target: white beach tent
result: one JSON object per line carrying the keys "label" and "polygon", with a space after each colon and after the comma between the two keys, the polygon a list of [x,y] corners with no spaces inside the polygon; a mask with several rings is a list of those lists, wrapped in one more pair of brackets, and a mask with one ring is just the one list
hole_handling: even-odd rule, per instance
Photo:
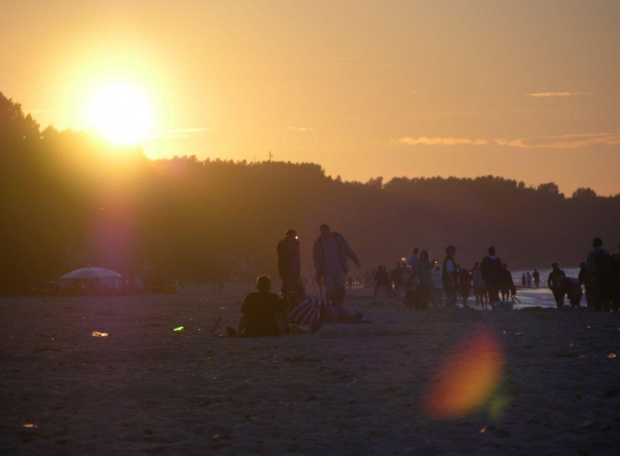
{"label": "white beach tent", "polygon": [[112,270],[96,267],[85,267],[70,272],[60,277],[58,280],[61,286],[61,290],[79,294],[105,293],[114,292],[120,290],[120,279],[122,275]]}

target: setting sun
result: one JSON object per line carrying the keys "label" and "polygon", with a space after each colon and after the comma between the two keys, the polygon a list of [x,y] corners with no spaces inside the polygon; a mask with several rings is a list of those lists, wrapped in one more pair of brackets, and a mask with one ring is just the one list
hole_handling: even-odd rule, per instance
{"label": "setting sun", "polygon": [[88,104],[88,116],[90,127],[106,139],[118,145],[134,145],[145,137],[151,126],[151,111],[147,97],[139,90],[129,85],[115,84],[101,87],[93,95]]}

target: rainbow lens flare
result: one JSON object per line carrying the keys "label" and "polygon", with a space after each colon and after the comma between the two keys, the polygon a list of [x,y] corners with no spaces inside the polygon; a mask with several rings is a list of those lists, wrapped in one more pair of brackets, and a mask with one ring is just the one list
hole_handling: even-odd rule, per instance
{"label": "rainbow lens flare", "polygon": [[444,419],[455,419],[473,412],[481,408],[491,397],[499,384],[504,364],[504,356],[502,344],[497,336],[488,327],[481,327],[475,330],[471,338],[466,340],[440,364],[436,375],[432,381],[432,385],[426,397],[424,406],[427,413],[432,417]]}

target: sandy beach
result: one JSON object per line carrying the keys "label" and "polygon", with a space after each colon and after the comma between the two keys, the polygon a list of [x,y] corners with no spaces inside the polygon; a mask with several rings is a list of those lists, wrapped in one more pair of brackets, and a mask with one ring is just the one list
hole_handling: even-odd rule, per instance
{"label": "sandy beach", "polygon": [[[229,285],[222,291],[187,286],[176,295],[1,299],[0,453],[32,455],[253,454],[437,455],[464,454],[520,454],[613,455],[620,445],[620,319],[618,315],[528,307],[511,313],[432,309],[425,315],[404,313],[400,306],[377,307],[367,289],[353,289],[346,300],[349,309],[362,311],[372,324],[323,326],[317,334],[257,339],[217,338],[211,330],[221,315],[217,333],[237,324],[241,300],[251,285]],[[520,292],[523,299],[550,304],[546,289]],[[107,332],[109,337],[92,337],[93,331]]]}

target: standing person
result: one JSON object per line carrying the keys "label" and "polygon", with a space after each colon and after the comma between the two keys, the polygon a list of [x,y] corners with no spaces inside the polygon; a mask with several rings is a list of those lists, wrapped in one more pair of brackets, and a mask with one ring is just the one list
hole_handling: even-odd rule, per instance
{"label": "standing person", "polygon": [[533,278],[529,271],[527,271],[526,278],[527,287],[530,288],[532,288],[532,278]]}
{"label": "standing person", "polygon": [[391,274],[391,278],[393,286],[396,299],[403,301],[403,289],[402,274],[403,264],[399,261],[396,265]]}
{"label": "standing person", "polygon": [[437,262],[433,260],[433,269],[431,274],[433,281],[433,288],[434,288],[432,301],[435,307],[439,307],[443,305],[443,297],[444,293],[443,291],[442,276],[442,272],[441,268]]}
{"label": "standing person", "polygon": [[374,290],[374,297],[378,299],[379,303],[383,306],[386,305],[390,296],[391,282],[390,274],[388,273],[387,268],[383,265],[378,265],[374,280],[375,285]]}
{"label": "standing person", "polygon": [[604,285],[598,273],[597,263],[606,263],[605,259],[599,260],[601,257],[610,256],[608,252],[602,248],[603,240],[597,237],[592,240],[593,249],[587,254],[586,261],[586,269],[590,276],[594,288],[593,301],[593,309],[600,312],[603,308],[603,291]]}
{"label": "standing person", "polygon": [[430,255],[428,250],[424,249],[420,251],[418,262],[416,262],[415,269],[417,273],[419,283],[417,286],[416,295],[416,300],[417,310],[422,311],[428,311],[429,303],[434,285],[432,276],[433,264],[430,260]]}
{"label": "standing person", "polygon": [[602,248],[603,241],[599,238],[593,239],[593,249],[588,255],[586,262],[586,268],[592,275],[595,287],[595,301],[594,310],[598,311],[602,310],[607,311],[611,310],[618,311],[620,306],[620,285],[618,279],[618,263],[616,263],[615,257],[610,255],[607,251]]}
{"label": "standing person", "polygon": [[578,276],[579,285],[583,285],[585,291],[586,301],[586,305],[588,310],[594,310],[595,289],[593,279],[591,275],[588,271],[586,267],[586,263],[582,262],[580,265],[580,270]]}
{"label": "standing person", "polygon": [[446,246],[446,258],[444,259],[442,271],[442,281],[443,287],[446,297],[446,306],[455,306],[457,301],[458,287],[458,277],[457,266],[454,257],[455,257],[456,249],[453,245]]}
{"label": "standing person", "polygon": [[509,301],[512,295],[512,291],[515,287],[511,272],[507,269],[507,264],[504,263],[502,266],[502,274],[501,287],[502,300],[506,302]]}
{"label": "standing person", "polygon": [[415,247],[413,250],[412,254],[407,261],[407,263],[406,263],[408,266],[415,267],[415,263],[418,261],[419,257],[419,253],[420,249],[419,247]]}
{"label": "standing person", "polygon": [[473,278],[470,272],[465,268],[461,268],[458,274],[459,286],[464,308],[469,308],[467,303],[470,293],[472,286],[472,282]]}
{"label": "standing person", "polygon": [[474,293],[477,305],[483,310],[487,309],[488,300],[487,293],[486,284],[482,276],[478,261],[474,265],[472,272]]}
{"label": "standing person", "polygon": [[281,292],[283,297],[286,298],[290,292],[296,292],[301,299],[305,294],[301,282],[300,243],[295,229],[290,228],[285,231],[285,238],[280,241],[277,246],[278,264],[278,269],[280,277],[282,281]]}
{"label": "standing person", "polygon": [[532,277],[534,281],[535,288],[539,288],[540,282],[540,273],[535,267],[534,270],[532,274]]}
{"label": "standing person", "polygon": [[499,293],[502,277],[502,263],[500,259],[496,254],[495,246],[488,247],[488,255],[481,261],[480,269],[488,291],[489,298],[492,308],[500,302]]}
{"label": "standing person", "polygon": [[527,282],[526,275],[524,272],[521,279],[522,286],[525,287]]}
{"label": "standing person", "polygon": [[417,279],[415,274],[415,270],[411,266],[405,265],[401,271],[401,280],[403,285],[404,293],[404,300],[405,310],[410,312],[414,310],[416,299],[415,295],[417,287]]}
{"label": "standing person", "polygon": [[566,277],[566,274],[559,267],[557,263],[552,263],[552,270],[548,278],[548,285],[552,292],[553,293],[556,304],[558,310],[562,309],[564,302],[564,298],[565,292],[562,286],[562,279]]}
{"label": "standing person", "polygon": [[571,308],[576,309],[580,309],[580,304],[582,296],[582,292],[581,285],[578,279],[573,278],[569,277],[563,277],[560,281],[560,285],[563,293],[568,297],[570,304]]}
{"label": "standing person", "polygon": [[343,304],[345,296],[345,278],[348,271],[348,263],[347,259],[351,259],[359,269],[360,263],[358,257],[341,234],[331,231],[327,224],[322,224],[320,227],[321,234],[314,244],[313,253],[314,264],[316,269],[317,279],[323,278],[325,285],[328,299],[332,299],[338,307]]}

